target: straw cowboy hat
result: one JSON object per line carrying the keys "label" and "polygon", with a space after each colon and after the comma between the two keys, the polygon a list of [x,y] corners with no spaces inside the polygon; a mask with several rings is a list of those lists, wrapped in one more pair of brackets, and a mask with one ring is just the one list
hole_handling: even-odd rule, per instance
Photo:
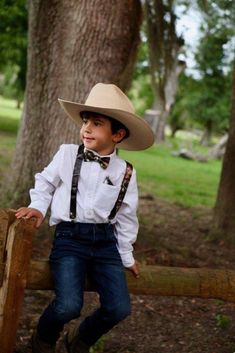
{"label": "straw cowboy hat", "polygon": [[136,115],[132,104],[128,98],[118,87],[113,84],[109,84],[97,83],[91,90],[84,104],[58,99],[61,105],[69,117],[73,119],[81,128],[82,122],[81,112],[87,111],[99,113],[108,116],[117,120],[127,127],[130,133],[130,136],[117,144],[117,148],[120,148],[128,150],[143,150],[151,146],[154,142],[154,135],[148,123],[140,117]]}

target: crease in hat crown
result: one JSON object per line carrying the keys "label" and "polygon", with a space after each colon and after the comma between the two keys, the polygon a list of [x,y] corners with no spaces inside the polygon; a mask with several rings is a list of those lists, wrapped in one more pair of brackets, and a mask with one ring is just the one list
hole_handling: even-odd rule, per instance
{"label": "crease in hat crown", "polygon": [[103,108],[112,109],[122,110],[135,114],[135,111],[133,106],[131,102],[127,96],[116,86],[113,84],[109,84],[97,83],[91,90],[85,102],[85,105]]}

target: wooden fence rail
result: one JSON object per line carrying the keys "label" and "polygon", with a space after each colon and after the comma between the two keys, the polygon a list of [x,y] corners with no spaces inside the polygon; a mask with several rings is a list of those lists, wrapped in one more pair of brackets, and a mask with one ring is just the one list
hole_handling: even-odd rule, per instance
{"label": "wooden fence rail", "polygon": [[[19,321],[21,308],[23,301],[25,288],[44,290],[53,289],[53,283],[50,272],[48,261],[44,260],[39,261],[31,260],[32,240],[35,229],[35,220],[16,220],[14,214],[13,210],[4,209],[0,211],[0,349],[1,353],[12,353],[14,348],[17,329]],[[235,271],[231,270],[221,270],[201,268],[181,268],[154,266],[141,266],[141,275],[139,279],[135,279],[128,271],[127,274],[128,285],[130,292],[137,294],[169,296],[185,296],[205,298],[216,298],[228,301],[235,302]],[[87,280],[86,290],[92,290],[91,284]]]}

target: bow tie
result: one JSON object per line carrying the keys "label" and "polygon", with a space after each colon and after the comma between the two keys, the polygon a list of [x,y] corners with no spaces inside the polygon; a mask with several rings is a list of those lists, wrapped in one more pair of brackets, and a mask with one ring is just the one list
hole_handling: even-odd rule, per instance
{"label": "bow tie", "polygon": [[110,157],[100,157],[97,155],[96,155],[91,151],[86,150],[85,152],[84,150],[84,161],[89,162],[87,161],[91,161],[98,162],[103,169],[106,169],[108,166],[110,159]]}

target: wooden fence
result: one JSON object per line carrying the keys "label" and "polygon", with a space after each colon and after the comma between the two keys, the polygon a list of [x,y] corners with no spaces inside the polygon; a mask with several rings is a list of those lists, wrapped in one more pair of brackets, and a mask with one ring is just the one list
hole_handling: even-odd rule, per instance
{"label": "wooden fence", "polygon": [[[16,336],[25,289],[53,289],[53,282],[50,273],[48,260],[37,261],[31,260],[32,242],[33,235],[35,232],[35,220],[16,219],[13,210],[3,209],[0,212],[0,347],[1,353],[12,353],[14,349]],[[154,266],[142,266],[140,279],[136,279],[127,271],[128,286],[130,291],[135,294],[139,294],[163,296],[185,296],[205,298],[216,298],[228,301],[235,302],[235,271],[229,270],[220,270],[201,268],[181,268]],[[86,290],[93,290],[90,284],[87,280]]]}

